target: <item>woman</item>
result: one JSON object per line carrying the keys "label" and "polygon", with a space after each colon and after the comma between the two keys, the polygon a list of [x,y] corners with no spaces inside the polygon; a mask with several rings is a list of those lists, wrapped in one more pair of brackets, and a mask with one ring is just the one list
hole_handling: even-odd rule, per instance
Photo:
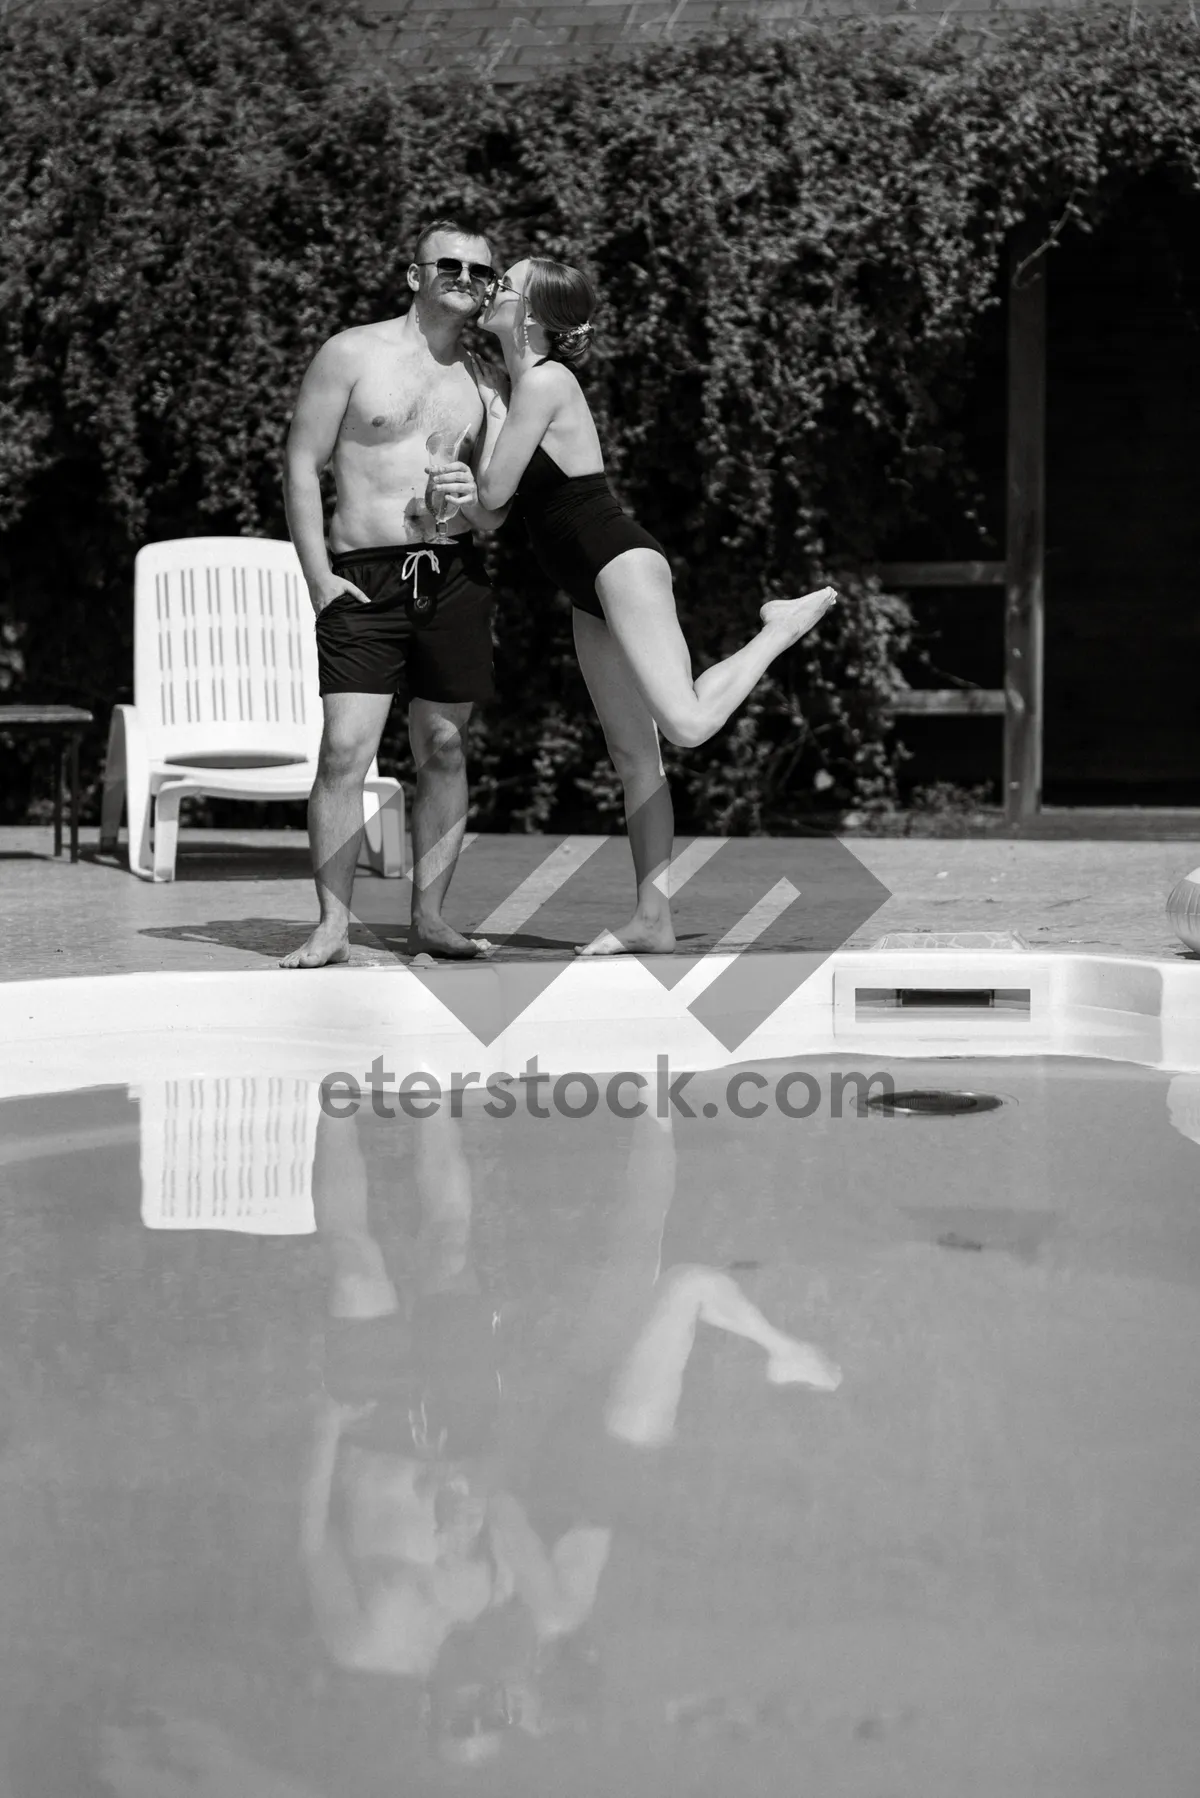
{"label": "woman", "polygon": [[[516,1604],[508,1606],[508,1658],[484,1637],[502,1621],[498,1610],[458,1631],[457,1652],[440,1657],[436,1679],[442,1716],[467,1720],[456,1724],[460,1743],[470,1742],[478,1758],[499,1753],[505,1731],[514,1726],[539,1736],[567,1722],[585,1723],[600,1668],[589,1625],[616,1538],[640,1535],[649,1518],[667,1516],[671,1489],[659,1487],[659,1452],[672,1441],[699,1323],[753,1343],[765,1353],[768,1385],[832,1393],[841,1384],[841,1371],[818,1347],[775,1328],[725,1271],[701,1265],[662,1266],[663,1241],[678,1174],[672,1124],[646,1108],[633,1125],[620,1203],[616,1206],[599,1280],[569,1340],[558,1348],[540,1429],[524,1443],[509,1439],[511,1482],[500,1476],[491,1489],[488,1512],[491,1553],[512,1581]],[[523,1653],[514,1651],[513,1611],[529,1620]]]}
{"label": "woman", "polygon": [[666,880],[673,838],[673,815],[659,750],[658,731],[679,747],[695,747],[711,738],[749,694],[777,656],[810,630],[837,599],[833,588],[761,606],[762,630],[742,648],[693,680],[689,650],[677,620],[670,567],[659,543],[621,509],[608,486],[597,429],[573,368],[586,354],[596,296],[586,276],[565,264],[530,258],[512,266],[493,289],[479,323],[500,341],[513,390],[501,429],[501,403],[493,400],[479,481],[480,502],[489,509],[504,507],[519,490],[533,550],[544,570],[572,598],[574,634],[580,665],[622,785],[638,890],[637,907],[630,923],[615,933],[605,932],[585,953],[670,952],[675,946]]}

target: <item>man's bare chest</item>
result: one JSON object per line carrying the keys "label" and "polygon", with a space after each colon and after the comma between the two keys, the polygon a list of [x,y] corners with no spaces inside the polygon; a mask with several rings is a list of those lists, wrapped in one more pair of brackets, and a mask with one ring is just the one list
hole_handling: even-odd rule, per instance
{"label": "man's bare chest", "polygon": [[472,376],[465,367],[431,371],[416,366],[407,358],[379,359],[363,371],[353,387],[340,434],[364,446],[400,444],[411,439],[423,443],[433,431],[446,429],[460,430],[473,438],[484,420],[483,406]]}

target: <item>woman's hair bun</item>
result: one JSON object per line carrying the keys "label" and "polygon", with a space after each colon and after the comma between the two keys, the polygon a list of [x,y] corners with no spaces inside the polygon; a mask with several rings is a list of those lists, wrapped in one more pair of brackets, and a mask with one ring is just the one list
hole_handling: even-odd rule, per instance
{"label": "woman's hair bun", "polygon": [[584,322],[564,331],[552,331],[547,333],[551,343],[552,355],[570,366],[582,362],[590,349],[592,327],[590,322]]}
{"label": "woman's hair bun", "polygon": [[590,320],[597,303],[595,290],[587,276],[572,266],[544,258],[533,258],[527,292],[531,314],[547,333],[550,357],[571,366],[581,363],[588,353],[592,329]]}

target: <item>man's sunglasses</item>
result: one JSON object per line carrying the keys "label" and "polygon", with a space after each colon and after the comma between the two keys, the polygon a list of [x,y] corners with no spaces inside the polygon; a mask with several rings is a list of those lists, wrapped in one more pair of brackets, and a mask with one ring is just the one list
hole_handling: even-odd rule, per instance
{"label": "man's sunglasses", "polygon": [[420,261],[415,265],[421,267],[435,267],[439,276],[457,280],[465,268],[471,281],[486,284],[494,283],[498,278],[497,271],[489,265],[474,262],[466,263],[459,259],[448,257],[441,257],[433,261]]}

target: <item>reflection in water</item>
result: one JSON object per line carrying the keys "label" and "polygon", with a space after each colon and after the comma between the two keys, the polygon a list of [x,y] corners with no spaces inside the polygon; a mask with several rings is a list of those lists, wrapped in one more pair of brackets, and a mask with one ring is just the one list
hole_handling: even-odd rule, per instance
{"label": "reflection in water", "polygon": [[[1094,1798],[1199,1788],[1194,1695],[1200,1456],[1193,1365],[1200,1328],[1200,1211],[1194,1203],[1199,1080],[1123,1066],[982,1064],[974,1081],[1018,1098],[988,1126],[915,1131],[822,1113],[800,1124],[771,1114],[745,1127],[594,1120],[494,1123],[468,1103],[465,1116],[320,1126],[316,1090],[275,1082],[196,1081],[141,1088],[141,1147],[125,1088],[0,1105],[0,1602],[0,1798],[363,1798],[461,1791],[464,1765],[489,1795],[746,1791],[791,1798],[801,1764],[814,1791],[1009,1794],[1050,1790],[1067,1764]],[[766,1380],[833,1381],[820,1357],[780,1336],[719,1268],[745,1267],[772,1323],[813,1314],[854,1375],[836,1401],[767,1403]],[[937,1083],[933,1066],[904,1069],[905,1084]],[[1010,1252],[1036,1224],[1038,1256]]]}
{"label": "reflection in water", "polygon": [[500,1391],[496,1357],[497,1316],[470,1263],[471,1189],[458,1132],[439,1120],[427,1120],[414,1134],[414,1159],[422,1222],[406,1269],[389,1267],[370,1225],[366,1166],[355,1120],[322,1119],[318,1131],[313,1183],[317,1224],[328,1254],[330,1278],[325,1348],[325,1387],[303,1504],[302,1545],[314,1610],[328,1650],[341,1665],[358,1670],[421,1677],[429,1673],[450,1630],[477,1617],[494,1600],[495,1570],[487,1554],[483,1529]]}
{"label": "reflection in water", "polygon": [[647,1453],[670,1442],[699,1321],[758,1344],[767,1355],[767,1381],[834,1390],[841,1374],[820,1352],[772,1327],[727,1274],[697,1265],[660,1270],[663,1232],[674,1191],[676,1164],[670,1122],[647,1117],[635,1124],[607,1261],[535,1424],[502,1430],[496,1312],[471,1264],[471,1183],[458,1125],[441,1112],[415,1132],[415,1169],[422,1219],[406,1282],[394,1277],[370,1228],[367,1172],[355,1120],[320,1119],[313,1182],[316,1218],[331,1264],[325,1390],[303,1505],[303,1555],[315,1614],[328,1651],[342,1667],[422,1680],[431,1741],[442,1759],[473,1765],[494,1758],[511,1728],[532,1736],[585,1722],[598,1667],[585,1631],[628,1495],[643,1479]]}
{"label": "reflection in water", "polygon": [[260,1765],[220,1727],[200,1720],[163,1712],[131,1724],[102,1726],[99,1771],[104,1788],[116,1798],[319,1798],[309,1786]]}
{"label": "reflection in water", "polygon": [[1200,1073],[1181,1073],[1172,1076],[1167,1088],[1167,1106],[1170,1122],[1179,1133],[1192,1142],[1200,1145]]}
{"label": "reflection in water", "polygon": [[205,1077],[146,1083],[130,1091],[140,1104],[142,1222],[150,1229],[219,1229],[261,1235],[298,1235],[316,1230],[312,1207],[312,1166],[318,1114],[315,1086],[308,1082],[285,1077],[248,1076],[244,1077]]}

